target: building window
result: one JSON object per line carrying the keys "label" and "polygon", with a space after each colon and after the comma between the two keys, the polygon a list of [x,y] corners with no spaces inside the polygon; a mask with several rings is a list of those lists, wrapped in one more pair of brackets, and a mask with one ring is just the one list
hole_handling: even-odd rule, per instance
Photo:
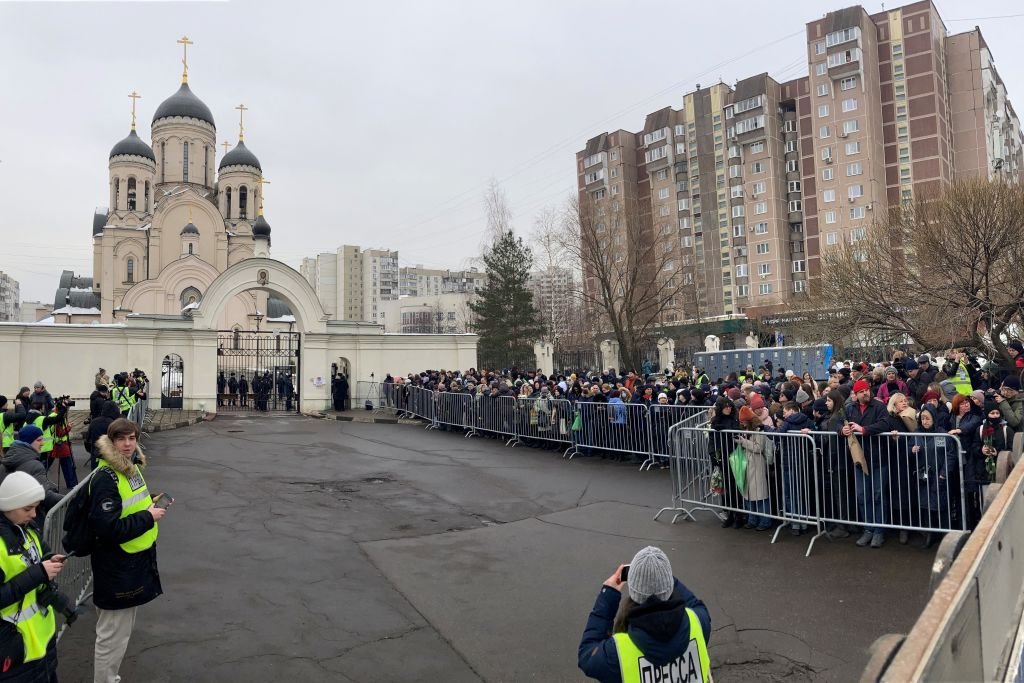
{"label": "building window", "polygon": [[789,212],[802,212],[802,200],[792,200],[788,202],[788,208]]}
{"label": "building window", "polygon": [[612,160],[616,160],[618,159],[618,155],[617,150],[612,150],[610,153],[610,159]]}
{"label": "building window", "polygon": [[188,254],[192,255],[193,253],[193,243],[190,242],[188,245]]}
{"label": "building window", "polygon": [[815,69],[816,75],[821,76],[825,75],[827,70],[827,66],[825,62],[821,62],[816,65]]}
{"label": "building window", "polygon": [[748,264],[738,264],[736,267],[736,278],[743,277],[748,277]]}
{"label": "building window", "polygon": [[855,132],[859,130],[858,120],[854,119],[843,121],[843,134],[849,134]]}
{"label": "building window", "polygon": [[765,193],[765,181],[759,181],[754,183],[753,182],[752,191],[753,196],[756,196]]}
{"label": "building window", "polygon": [[836,223],[836,212],[833,210],[829,210],[825,212],[825,224],[832,224]]}
{"label": "building window", "polygon": [[734,185],[730,189],[731,198],[742,198],[744,195],[743,185]]}
{"label": "building window", "polygon": [[819,55],[824,54],[826,50],[826,46],[824,41],[818,41],[814,43],[814,54]]}
{"label": "building window", "polygon": [[226,190],[226,218],[231,220],[232,208],[232,190],[229,186]]}
{"label": "building window", "polygon": [[893,57],[899,57],[903,55],[903,47],[901,43],[894,43],[891,47]]}
{"label": "building window", "polygon": [[239,189],[239,219],[247,219],[247,200],[248,194],[247,187],[243,185]]}
{"label": "building window", "polygon": [[823,198],[823,202],[827,203],[834,202],[836,198],[834,189],[825,189],[822,194]]}
{"label": "building window", "polygon": [[204,159],[203,163],[204,175],[204,185],[209,186],[208,168],[209,166],[209,154],[210,154],[208,145],[204,145]]}
{"label": "building window", "polygon": [[764,142],[757,142],[750,145],[750,153],[753,154],[762,153],[764,150]]}
{"label": "building window", "polygon": [[854,220],[864,219],[866,215],[866,207],[860,206],[856,207],[852,207],[850,210],[850,218]]}
{"label": "building window", "polygon": [[827,146],[822,148],[821,153],[821,159],[824,161],[830,160],[832,157],[831,147]]}
{"label": "building window", "polygon": [[900,164],[905,164],[910,162],[910,152],[908,147],[901,146],[899,149],[899,153],[898,160]]}
{"label": "building window", "polygon": [[788,181],[788,192],[801,192],[801,181]]}
{"label": "building window", "polygon": [[616,178],[618,174],[618,167],[614,167],[610,169],[610,177],[612,178]]}
{"label": "building window", "polygon": [[764,173],[764,162],[754,162],[751,166],[751,173],[755,174]]}
{"label": "building window", "polygon": [[126,283],[134,283],[134,277],[135,263],[133,258],[128,258],[126,265]]}
{"label": "building window", "polygon": [[669,188],[661,188],[658,195],[660,200],[661,199],[668,199],[669,197],[670,192]]}
{"label": "building window", "polygon": [[187,141],[183,143],[183,182],[189,182],[189,144]]}
{"label": "building window", "polygon": [[818,112],[817,114],[819,118],[827,117],[829,114],[829,104],[822,104],[818,106]]}
{"label": "building window", "polygon": [[611,194],[616,196],[619,192],[619,184],[615,184],[611,186]]}
{"label": "building window", "polygon": [[833,179],[834,175],[834,168],[826,168],[822,170],[822,181],[829,181]]}
{"label": "building window", "polygon": [[829,54],[827,60],[827,64],[829,68],[843,65],[848,63],[860,61],[862,52],[860,48],[852,48],[852,49],[840,52]]}
{"label": "building window", "polygon": [[770,294],[772,290],[772,286],[771,283],[759,283],[759,295],[765,295]]}
{"label": "building window", "polygon": [[848,198],[852,199],[863,196],[863,185],[857,184],[855,185],[850,185],[848,188]]}
{"label": "building window", "polygon": [[758,275],[769,275],[771,271],[770,264],[768,263],[762,263],[758,265]]}
{"label": "building window", "polygon": [[786,172],[798,172],[798,163],[796,159],[786,161]]}
{"label": "building window", "polygon": [[745,227],[743,223],[737,223],[733,225],[733,237],[738,238],[743,237],[744,229]]}
{"label": "building window", "polygon": [[743,217],[745,214],[744,210],[744,206],[741,205],[737,206],[732,206],[732,217],[734,218]]}
{"label": "building window", "polygon": [[659,207],[659,216],[664,217],[670,215],[671,210],[669,205],[663,205]]}
{"label": "building window", "polygon": [[804,292],[805,288],[805,282],[802,280],[797,280],[793,282],[793,289],[794,293],[800,293]]}
{"label": "building window", "polygon": [[760,222],[755,225],[755,234],[763,235],[768,233],[768,222]]}
{"label": "building window", "polygon": [[847,142],[845,146],[845,151],[846,155],[854,155],[860,153],[860,141],[855,141],[853,142]]}
{"label": "building window", "polygon": [[910,183],[911,179],[911,172],[910,168],[900,168],[900,180],[901,184],[906,184]]}
{"label": "building window", "polygon": [[113,185],[112,194],[112,202],[113,210],[120,210],[119,200],[120,194],[120,180],[118,177],[114,177],[112,185]]}
{"label": "building window", "polygon": [[762,201],[755,203],[754,212],[757,215],[761,215],[767,213],[767,202]]}
{"label": "building window", "polygon": [[733,165],[729,167],[729,178],[742,178],[742,165]]}
{"label": "building window", "polygon": [[818,85],[816,90],[817,96],[827,96],[829,93],[829,88],[828,84],[823,83]]}
{"label": "building window", "polygon": [[840,84],[841,90],[848,90],[852,89],[856,87],[856,77],[848,77],[841,79]]}
{"label": "building window", "polygon": [[897,129],[897,138],[898,142],[908,142],[909,140],[908,126],[905,124],[900,124]]}
{"label": "building window", "polygon": [[692,236],[681,236],[681,247],[688,248],[692,247]]}
{"label": "building window", "polygon": [[866,238],[866,228],[859,228],[851,231],[851,242],[855,242],[862,241]]}
{"label": "building window", "polygon": [[686,152],[686,146],[685,142],[678,142],[676,145],[676,154],[680,156],[684,156],[685,158]]}
{"label": "building window", "polygon": [[893,66],[893,76],[894,80],[903,80],[905,75],[904,66],[902,63],[895,63]]}
{"label": "building window", "polygon": [[799,273],[806,272],[806,262],[803,260],[794,260],[793,263],[793,273]]}
{"label": "building window", "polygon": [[903,104],[896,106],[896,112],[897,120],[901,121],[906,120],[907,116],[907,105]]}
{"label": "building window", "polygon": [[166,143],[161,141],[160,151],[160,155],[161,167],[160,171],[161,183],[166,181],[165,169],[166,163],[166,155],[165,151]]}
{"label": "building window", "polygon": [[829,126],[826,125],[819,128],[819,139],[825,139],[829,138],[831,134]]}
{"label": "building window", "polygon": [[764,242],[756,244],[756,254],[768,254],[770,250],[770,246],[768,242]]}
{"label": "building window", "polygon": [[656,172],[656,180],[666,180],[668,177],[668,169],[662,169]]}
{"label": "building window", "polygon": [[896,84],[894,88],[894,92],[896,100],[901,100],[905,99],[906,95],[906,88],[905,84]]}
{"label": "building window", "polygon": [[856,110],[858,107],[858,102],[856,98],[849,98],[843,100],[842,105],[842,111],[847,112]]}
{"label": "building window", "polygon": [[827,34],[825,42],[828,47],[830,47],[858,39],[860,36],[860,27],[850,27]]}
{"label": "building window", "polygon": [[830,246],[838,244],[838,232],[827,232],[826,235],[826,245]]}
{"label": "building window", "polygon": [[136,178],[130,177],[127,181],[127,211],[136,211]]}
{"label": "building window", "polygon": [[846,169],[846,173],[847,177],[855,176],[863,174],[863,168],[861,162],[855,162],[847,165]]}
{"label": "building window", "polygon": [[677,206],[679,211],[688,210],[690,207],[690,200],[686,198],[681,199],[677,200]]}

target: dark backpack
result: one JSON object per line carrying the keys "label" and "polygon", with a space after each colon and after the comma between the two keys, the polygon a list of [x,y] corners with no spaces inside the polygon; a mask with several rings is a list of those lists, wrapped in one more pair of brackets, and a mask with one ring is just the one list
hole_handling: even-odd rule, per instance
{"label": "dark backpack", "polygon": [[[68,503],[63,524],[63,533],[62,544],[65,552],[72,552],[77,556],[83,557],[90,555],[95,548],[96,542],[95,534],[90,516],[91,510],[91,491],[92,479],[90,478],[88,485],[74,495]],[[93,477],[100,475],[96,473]]]}

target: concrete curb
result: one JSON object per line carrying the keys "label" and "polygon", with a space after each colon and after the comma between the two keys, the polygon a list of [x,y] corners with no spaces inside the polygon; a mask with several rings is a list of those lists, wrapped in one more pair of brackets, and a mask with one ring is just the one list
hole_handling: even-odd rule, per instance
{"label": "concrete curb", "polygon": [[206,415],[208,416],[201,416],[184,420],[178,421],[174,423],[165,425],[157,425],[142,430],[148,433],[154,433],[192,426],[204,421],[212,420],[215,416]]}
{"label": "concrete curb", "polygon": [[317,412],[303,413],[303,415],[311,418],[346,422],[352,422],[378,424],[405,424],[396,417],[382,416],[376,416],[371,413],[365,416],[331,414],[318,411]]}

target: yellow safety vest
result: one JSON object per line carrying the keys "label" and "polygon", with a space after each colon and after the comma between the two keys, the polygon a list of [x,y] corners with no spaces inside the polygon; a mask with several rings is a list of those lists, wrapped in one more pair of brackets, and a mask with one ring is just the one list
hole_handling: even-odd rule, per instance
{"label": "yellow safety vest", "polygon": [[[52,425],[44,428],[43,424],[45,417],[41,415],[33,421],[33,424],[42,430],[43,434],[43,442],[39,452],[41,455],[52,452],[54,445],[54,434]],[[51,412],[49,417],[55,416],[56,412]]]}
{"label": "yellow safety vest", "polygon": [[[48,646],[56,631],[53,611],[38,603],[37,597],[38,586],[30,591],[19,601],[0,608],[0,619],[14,625],[21,637],[24,647],[24,661],[29,662],[43,658]],[[0,567],[4,574],[5,580],[9,581],[32,565],[40,562],[43,556],[43,547],[38,535],[32,528],[24,528],[26,542],[22,552],[11,554],[7,551],[6,544],[0,551]]]}
{"label": "yellow safety vest", "polygon": [[2,441],[0,444],[5,449],[9,448],[13,443],[15,439],[14,427],[13,422],[9,424],[5,422],[3,414],[0,414],[0,422],[3,426],[2,435]]}
{"label": "yellow safety vest", "polygon": [[135,403],[135,397],[131,394],[131,390],[127,387],[116,387],[114,390],[114,399],[122,413],[130,411]]}
{"label": "yellow safety vest", "polygon": [[664,683],[710,683],[710,662],[702,627],[694,611],[686,607],[686,611],[690,625],[690,640],[686,651],[673,661],[658,667],[652,664],[645,658],[643,653],[633,642],[627,633],[617,633],[613,636],[618,654],[621,675],[623,683],[647,683],[651,681],[660,681]]}
{"label": "yellow safety vest", "polygon": [[972,385],[966,364],[962,359],[957,370],[952,376],[948,378],[955,388],[958,393],[966,396],[971,394],[972,390]]}
{"label": "yellow safety vest", "polygon": [[[152,506],[153,502],[140,469],[136,465],[135,472],[130,478],[115,470],[103,459],[99,459],[97,467],[105,467],[115,474],[117,478],[118,493],[121,499],[122,508],[119,519],[123,519],[134,513],[147,509]],[[154,545],[158,535],[158,526],[155,521],[153,527],[139,536],[120,544],[121,549],[128,553],[137,553],[148,549]]]}

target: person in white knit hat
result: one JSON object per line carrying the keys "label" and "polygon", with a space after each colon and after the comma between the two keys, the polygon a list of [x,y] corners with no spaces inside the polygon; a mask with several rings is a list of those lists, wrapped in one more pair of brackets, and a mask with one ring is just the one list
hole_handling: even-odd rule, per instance
{"label": "person in white knit hat", "polygon": [[46,494],[43,487],[32,475],[15,470],[6,476],[0,486],[0,573],[2,580],[0,589],[0,680],[35,681],[53,683],[57,682],[56,623],[54,610],[40,600],[42,592],[63,568],[64,556],[58,555],[51,556],[34,525],[37,509]]}
{"label": "person in white knit hat", "polygon": [[585,674],[604,683],[639,683],[643,681],[700,681],[706,683],[710,680],[710,663],[707,646],[711,633],[711,621],[706,605],[673,576],[670,561],[661,549],[649,545],[636,553],[629,565],[620,565],[604,583],[590,615],[579,647],[578,665]]}

